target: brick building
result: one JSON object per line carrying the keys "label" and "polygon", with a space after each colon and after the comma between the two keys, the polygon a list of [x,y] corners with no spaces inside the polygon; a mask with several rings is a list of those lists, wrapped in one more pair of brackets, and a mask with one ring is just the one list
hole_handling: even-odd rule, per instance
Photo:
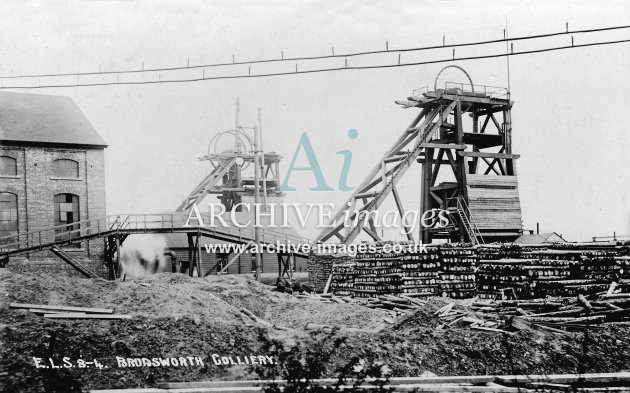
{"label": "brick building", "polygon": [[[52,227],[105,216],[104,150],[107,145],[70,97],[0,92],[0,237],[40,230]],[[75,244],[70,247],[89,256],[96,256],[102,252],[102,240]]]}

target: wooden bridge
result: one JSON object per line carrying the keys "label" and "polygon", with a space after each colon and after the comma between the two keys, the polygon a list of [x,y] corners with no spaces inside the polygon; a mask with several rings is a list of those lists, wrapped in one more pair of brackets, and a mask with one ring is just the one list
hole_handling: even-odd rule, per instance
{"label": "wooden bridge", "polygon": [[[50,250],[85,275],[90,276],[80,264],[72,259],[67,253],[60,252],[61,247],[80,241],[98,239],[104,239],[104,257],[108,266],[110,279],[117,278],[120,259],[120,246],[130,234],[184,233],[188,235],[189,267],[188,272],[192,276],[196,268],[198,276],[204,276],[215,270],[219,273],[226,271],[228,266],[236,260],[240,254],[229,255],[227,260],[221,261],[221,270],[218,272],[219,263],[207,271],[203,272],[201,263],[202,237],[238,244],[247,245],[242,252],[247,251],[254,243],[255,231],[253,227],[222,226],[217,227],[185,225],[188,218],[188,213],[178,212],[174,213],[114,215],[72,223],[0,238],[0,261],[7,262],[9,257],[27,253]],[[280,244],[291,244],[295,245],[310,244],[308,239],[279,232],[266,228],[260,228],[260,243],[264,246]],[[288,253],[278,253],[278,259],[281,275],[286,274],[290,275],[295,256],[309,257],[297,248]],[[209,215],[200,214],[204,222],[210,222]],[[191,221],[196,224],[196,220]]]}

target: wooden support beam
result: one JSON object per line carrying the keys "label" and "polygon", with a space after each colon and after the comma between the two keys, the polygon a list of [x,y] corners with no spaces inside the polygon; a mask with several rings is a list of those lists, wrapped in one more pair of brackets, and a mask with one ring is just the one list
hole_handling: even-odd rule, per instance
{"label": "wooden support beam", "polygon": [[[430,184],[431,188],[435,183],[437,179],[437,177],[443,161],[443,157],[445,150],[446,149],[440,149],[439,148],[437,157],[435,161],[434,160],[435,166],[435,167],[431,176]],[[448,164],[448,161],[444,162]]]}
{"label": "wooden support beam", "polygon": [[457,153],[461,156],[468,157],[495,158],[502,159],[517,159],[521,156],[517,154],[499,153],[481,152],[467,151],[460,151]]}
{"label": "wooden support beam", "polygon": [[192,277],[192,273],[194,261],[193,262],[194,254],[194,247],[193,236],[192,232],[187,234],[188,246],[188,273],[190,277]]}
{"label": "wooden support beam", "polygon": [[116,251],[116,263],[114,266],[115,276],[116,278],[120,277],[120,272],[121,268],[120,259],[121,254],[120,249],[121,246],[120,237],[117,232],[115,237]]}
{"label": "wooden support beam", "polygon": [[495,114],[490,114],[489,116],[492,120],[495,126],[499,132],[499,133],[503,133],[503,129],[502,128],[496,119],[494,115]]}
{"label": "wooden support beam", "polygon": [[[222,274],[226,272],[230,265],[234,263],[245,251],[248,251],[251,246],[254,242],[253,240],[250,240],[241,250],[240,252],[234,253],[234,255],[229,259],[227,263],[218,273],[218,274]],[[206,276],[220,264],[220,262],[218,262],[214,267],[209,270],[208,271],[204,276]]]}
{"label": "wooden support beam", "polygon": [[431,143],[423,143],[419,146],[429,148],[451,149],[461,150],[465,150],[468,146],[464,144],[453,144],[437,143],[433,143],[429,142]]}
{"label": "wooden support beam", "polygon": [[[458,195],[462,196],[465,199],[467,199],[466,174],[465,175],[466,169],[466,161],[463,156],[458,155],[456,158],[456,166],[457,170],[453,173],[455,173],[458,185]],[[462,100],[458,98],[457,103],[455,109],[455,122],[457,129],[457,144],[464,144],[464,133],[463,129],[462,108]]]}
{"label": "wooden support beam", "polygon": [[202,253],[201,236],[202,238],[200,231],[198,231],[196,242],[197,254],[197,271],[198,277],[202,277],[205,275],[202,271]]}
{"label": "wooden support beam", "polygon": [[485,130],[489,121],[489,116],[485,116],[487,117],[485,118],[481,128],[479,132],[480,133],[482,134],[485,133]]}
{"label": "wooden support beam", "polygon": [[[420,129],[425,129],[438,114],[438,110],[423,108],[422,110],[407,128],[408,132],[401,135],[398,139],[382,158],[385,159],[393,156],[399,154],[402,149],[415,138]],[[355,200],[354,196],[358,193],[364,192],[371,188],[370,185],[375,182],[374,178],[380,169],[380,161],[370,172],[361,184],[357,187],[355,192],[349,198],[346,203],[342,204],[341,206],[333,216],[331,221],[337,221],[343,215],[347,205]],[[325,241],[331,237],[336,236],[343,227],[343,226],[331,229],[327,228],[320,233],[317,239],[321,241]],[[402,168],[402,165],[408,160],[407,156],[396,168]],[[380,177],[377,183],[380,182]],[[411,131],[412,128],[416,130]]]}
{"label": "wooden support beam", "polygon": [[458,178],[458,170],[456,161],[451,151],[449,150],[445,150],[449,163],[454,174],[456,179]]}
{"label": "wooden support beam", "polygon": [[406,236],[409,241],[414,241],[413,235],[411,234],[410,229],[403,220],[404,214],[404,208],[396,187],[392,187],[392,192],[396,205],[398,209],[401,220],[401,223],[407,233]]}

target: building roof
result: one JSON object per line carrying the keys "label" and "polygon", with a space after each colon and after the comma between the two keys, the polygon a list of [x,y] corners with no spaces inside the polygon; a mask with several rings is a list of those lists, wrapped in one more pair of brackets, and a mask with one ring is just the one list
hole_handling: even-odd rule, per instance
{"label": "building roof", "polygon": [[105,148],[107,145],[75,103],[71,97],[7,92],[0,92],[0,141],[9,144],[48,145],[79,145],[85,147]]}
{"label": "building roof", "polygon": [[555,232],[548,232],[550,233],[530,234],[524,234],[515,240],[514,243],[521,244],[533,244],[556,243],[566,243],[566,240],[561,237],[560,235]]}

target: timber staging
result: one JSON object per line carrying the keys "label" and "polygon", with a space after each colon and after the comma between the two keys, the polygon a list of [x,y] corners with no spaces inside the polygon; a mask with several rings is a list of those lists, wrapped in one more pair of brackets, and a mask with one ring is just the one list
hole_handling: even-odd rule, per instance
{"label": "timber staging", "polygon": [[[343,380],[332,378],[310,380],[310,391],[314,388],[335,388],[339,391],[355,389],[363,391],[389,391],[442,392],[487,392],[496,393],[554,391],[581,392],[625,392],[630,390],[630,372],[581,374],[523,375],[499,375],[424,377],[400,377],[387,379]],[[242,380],[238,381],[178,382],[160,384],[159,388],[91,390],[90,393],[208,393],[263,392],[267,387],[275,386],[286,389],[292,383],[285,380]]]}

